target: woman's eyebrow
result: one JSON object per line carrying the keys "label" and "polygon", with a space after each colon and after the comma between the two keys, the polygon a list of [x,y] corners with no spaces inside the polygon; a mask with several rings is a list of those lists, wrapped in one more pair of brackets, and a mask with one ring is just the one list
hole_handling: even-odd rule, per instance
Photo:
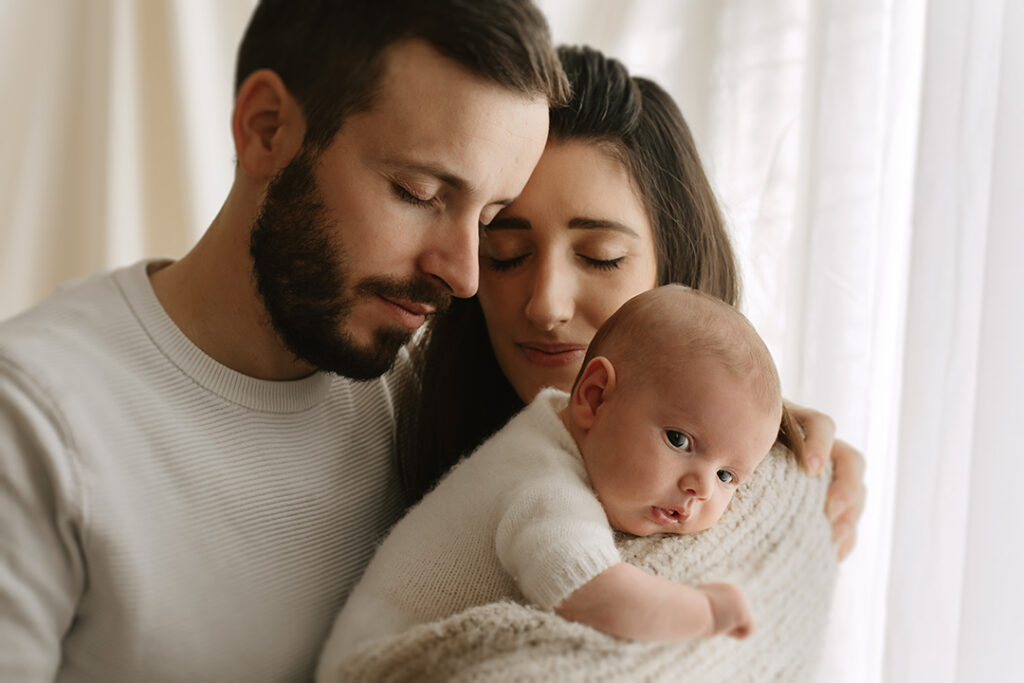
{"label": "woman's eyebrow", "polygon": [[[622,222],[609,219],[603,219],[576,217],[569,220],[568,225],[569,229],[598,230],[610,230],[622,233],[639,240],[639,233]],[[528,220],[516,217],[497,217],[486,226],[486,230],[530,230],[532,226]]]}
{"label": "woman's eyebrow", "polygon": [[578,217],[569,220],[568,227],[571,229],[602,229],[611,230],[623,233],[638,239],[639,235],[636,231],[625,224],[618,221],[607,219],[598,219]]}

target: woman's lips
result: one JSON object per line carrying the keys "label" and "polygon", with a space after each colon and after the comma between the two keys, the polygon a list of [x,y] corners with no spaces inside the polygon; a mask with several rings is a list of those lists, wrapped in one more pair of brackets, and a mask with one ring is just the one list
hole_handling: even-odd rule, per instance
{"label": "woman's lips", "polygon": [[543,367],[557,368],[574,365],[578,368],[586,353],[586,346],[577,344],[556,344],[532,342],[517,344],[529,361],[534,364]]}

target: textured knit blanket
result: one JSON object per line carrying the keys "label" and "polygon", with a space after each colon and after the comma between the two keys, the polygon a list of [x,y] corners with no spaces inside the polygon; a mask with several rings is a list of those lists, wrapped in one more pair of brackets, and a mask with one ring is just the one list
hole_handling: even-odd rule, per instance
{"label": "textured knit blanket", "polygon": [[823,512],[831,469],[812,479],[801,472],[788,452],[777,446],[747,483],[739,489],[721,521],[712,529],[689,536],[616,537],[625,560],[660,575],[689,584],[725,580],[734,582],[749,596],[758,630],[745,641],[722,636],[676,644],[627,642],[529,606],[508,602],[478,606],[436,622],[420,625],[402,634],[369,643],[342,661],[340,681],[605,681],[794,682],[815,680],[836,576],[835,550],[830,541],[830,526]]}

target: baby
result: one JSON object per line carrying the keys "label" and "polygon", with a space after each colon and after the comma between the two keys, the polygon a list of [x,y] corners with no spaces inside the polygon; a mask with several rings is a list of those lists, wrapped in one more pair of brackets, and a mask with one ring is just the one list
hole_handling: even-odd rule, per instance
{"label": "baby", "polygon": [[754,627],[750,606],[738,588],[725,582],[690,587],[654,575],[621,561],[611,529],[637,535],[695,533],[716,524],[739,485],[749,478],[780,435],[793,432],[784,409],[777,372],[766,346],[744,316],[720,301],[675,284],[640,294],[626,303],[596,332],[570,396],[556,389],[544,389],[531,404],[457,466],[395,526],[376,553],[336,621],[320,661],[317,681],[330,681],[340,659],[360,643],[454,614],[472,606],[507,599],[522,600],[624,639],[669,641],[723,634],[744,638]]}

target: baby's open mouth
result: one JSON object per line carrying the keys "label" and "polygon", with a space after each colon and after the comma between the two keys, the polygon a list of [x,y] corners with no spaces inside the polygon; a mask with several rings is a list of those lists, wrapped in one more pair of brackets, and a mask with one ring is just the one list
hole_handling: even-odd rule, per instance
{"label": "baby's open mouth", "polygon": [[678,524],[682,521],[686,519],[688,515],[687,511],[672,507],[666,507],[652,506],[651,511],[655,522],[662,525],[666,526]]}

